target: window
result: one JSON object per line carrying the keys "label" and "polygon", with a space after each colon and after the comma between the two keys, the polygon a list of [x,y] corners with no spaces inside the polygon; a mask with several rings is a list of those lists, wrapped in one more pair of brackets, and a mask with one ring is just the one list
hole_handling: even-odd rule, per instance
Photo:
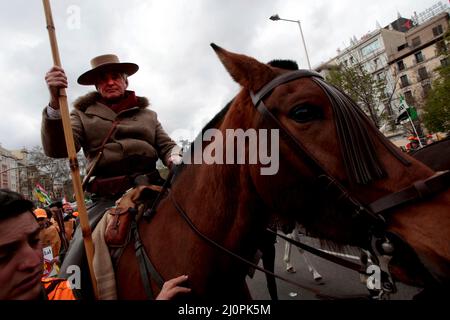
{"label": "window", "polygon": [[350,63],[353,64],[354,63],[354,59],[352,55],[350,58]]}
{"label": "window", "polygon": [[397,64],[399,71],[404,70],[405,68],[405,66],[403,60],[399,61],[398,60]]}
{"label": "window", "polygon": [[447,54],[449,50],[444,40],[440,40],[442,41],[438,41],[436,44],[437,55]]}
{"label": "window", "polygon": [[405,87],[409,85],[409,81],[408,80],[407,75],[404,75],[400,77],[401,85],[403,87]]}
{"label": "window", "polygon": [[420,37],[415,37],[417,38],[413,38],[412,41],[412,46],[413,48],[419,46],[421,43]]}
{"label": "window", "polygon": [[429,78],[429,76],[427,72],[426,67],[422,67],[418,69],[418,73],[420,80],[423,80]]}
{"label": "window", "polygon": [[436,37],[443,33],[443,30],[442,25],[438,25],[438,26],[433,28],[432,30],[433,32],[433,36]]}
{"label": "window", "polygon": [[2,164],[2,173],[3,171],[2,175],[1,184],[2,188],[8,188],[8,178],[7,169],[8,169],[6,165],[4,164]]}
{"label": "window", "polygon": [[374,66],[376,70],[378,68],[379,60],[379,59],[377,58],[373,60]]}
{"label": "window", "polygon": [[380,44],[377,38],[376,40],[362,48],[361,51],[362,56],[366,56],[380,48]]}
{"label": "window", "polygon": [[429,83],[427,83],[422,85],[423,95],[424,98],[427,98],[428,95],[431,90],[431,84]]}
{"label": "window", "polygon": [[408,44],[406,43],[404,44],[402,44],[402,45],[398,47],[398,51],[400,51],[408,47]]}
{"label": "window", "polygon": [[385,79],[385,76],[383,72],[380,72],[376,74],[376,79],[379,81],[381,81]]}
{"label": "window", "polygon": [[441,65],[442,67],[446,67],[446,66],[450,65],[450,61],[448,57],[445,58],[440,60]]}
{"label": "window", "polygon": [[411,91],[409,90],[405,92],[404,92],[406,103],[407,101],[407,104],[411,106],[414,105],[415,101]]}
{"label": "window", "polygon": [[424,61],[424,59],[423,55],[421,51],[420,51],[416,53],[415,54],[416,63],[420,63]]}

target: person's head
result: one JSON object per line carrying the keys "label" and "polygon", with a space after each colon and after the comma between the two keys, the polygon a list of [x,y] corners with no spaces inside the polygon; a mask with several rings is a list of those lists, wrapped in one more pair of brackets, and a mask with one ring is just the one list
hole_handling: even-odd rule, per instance
{"label": "person's head", "polygon": [[41,229],[47,228],[49,220],[46,210],[41,208],[37,208],[33,212],[36,218]]}
{"label": "person's head", "polygon": [[0,300],[13,299],[35,299],[39,297],[42,289],[40,280],[42,275],[43,261],[42,247],[39,238],[40,229],[33,212],[33,203],[25,199],[18,193],[5,189],[0,189],[0,296]]}
{"label": "person's head", "polygon": [[67,214],[71,214],[73,213],[73,209],[71,205],[70,204],[66,202],[66,203],[63,204],[63,212]]}
{"label": "person's head", "polygon": [[96,81],[95,86],[97,90],[100,94],[105,100],[110,100],[112,101],[120,98],[124,96],[126,89],[128,86],[128,82],[127,75],[119,72],[108,71],[101,74]]}
{"label": "person's head", "polygon": [[60,210],[62,210],[62,202],[60,201],[55,201],[48,205],[48,208],[50,212],[52,217],[55,219],[56,219],[56,215],[58,215]]}
{"label": "person's head", "polygon": [[106,100],[117,100],[123,96],[128,86],[128,77],[136,72],[139,68],[135,63],[121,63],[116,55],[107,54],[92,58],[91,63],[92,69],[82,74],[78,79],[78,83],[84,85],[94,85],[101,96]]}

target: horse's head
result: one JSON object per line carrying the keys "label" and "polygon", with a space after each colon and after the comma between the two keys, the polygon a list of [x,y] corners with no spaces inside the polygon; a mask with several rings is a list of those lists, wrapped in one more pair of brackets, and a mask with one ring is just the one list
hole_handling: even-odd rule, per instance
{"label": "horse's head", "polygon": [[[374,127],[356,104],[341,91],[326,83],[319,74],[307,70],[289,71],[271,67],[250,57],[229,52],[219,47],[212,45],[229,74],[244,88],[231,105],[228,120],[234,115],[247,127],[278,129],[280,134],[279,143],[279,170],[273,175],[261,175],[260,165],[251,166],[250,173],[256,189],[264,202],[275,211],[286,217],[294,217],[311,232],[326,239],[349,244],[361,244],[366,238],[366,229],[362,224],[368,224],[366,217],[354,219],[358,206],[368,204],[383,196],[408,185],[412,179],[432,174],[429,169],[417,163],[413,171],[409,166],[412,160],[406,158]],[[247,114],[247,121],[242,121],[243,113]],[[230,125],[231,120],[224,125]]]}

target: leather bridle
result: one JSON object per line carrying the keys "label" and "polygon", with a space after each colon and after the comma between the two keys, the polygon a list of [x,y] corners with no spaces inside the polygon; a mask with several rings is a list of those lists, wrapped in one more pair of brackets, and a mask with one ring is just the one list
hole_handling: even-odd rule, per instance
{"label": "leather bridle", "polygon": [[[385,196],[369,204],[365,205],[352,196],[350,191],[330,174],[327,170],[277,118],[265,105],[263,100],[278,86],[294,80],[302,78],[323,79],[321,75],[315,72],[307,70],[298,70],[279,75],[261,88],[258,92],[250,94],[254,106],[273,127],[279,129],[288,142],[292,145],[307,164],[315,173],[316,179],[326,192],[337,192],[340,199],[349,205],[352,217],[365,220],[370,228],[367,232],[370,239],[370,250],[373,256],[372,260],[379,265],[382,272],[382,286],[380,290],[380,297],[386,293],[395,292],[395,286],[389,271],[389,263],[392,258],[394,250],[389,236],[386,232],[385,214],[389,213],[392,209],[426,199],[450,187],[450,171],[439,172],[427,179],[417,181],[412,185],[404,189]],[[262,268],[223,247],[209,238],[196,228],[186,213],[174,197],[170,190],[168,190],[170,199],[176,210],[197,235],[220,250],[256,269],[312,292],[319,294],[319,290],[299,284]],[[355,271],[357,267],[326,253],[319,254],[312,248],[303,244],[301,248]],[[151,263],[147,256],[146,259],[138,258],[140,265]],[[154,213],[153,209],[150,214],[143,214],[149,219]],[[151,268],[140,268],[141,270],[156,269],[152,266]],[[158,273],[157,278],[162,279]],[[300,244],[294,242],[296,246]]]}

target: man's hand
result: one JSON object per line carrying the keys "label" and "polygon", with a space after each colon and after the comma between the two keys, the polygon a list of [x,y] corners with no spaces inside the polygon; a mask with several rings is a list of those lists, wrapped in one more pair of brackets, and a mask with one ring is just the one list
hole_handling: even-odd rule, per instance
{"label": "man's hand", "polygon": [[59,95],[59,88],[67,88],[68,83],[67,78],[63,69],[57,66],[53,66],[47,73],[45,77],[46,82],[50,93],[50,106],[54,109],[58,110],[60,108],[58,99]]}
{"label": "man's hand", "polygon": [[177,294],[182,293],[188,293],[192,290],[189,288],[178,286],[180,284],[188,279],[188,275],[183,275],[176,278],[174,278],[165,282],[161,290],[161,291],[156,298],[156,300],[169,300],[176,296]]}
{"label": "man's hand", "polygon": [[169,168],[170,168],[174,165],[178,165],[182,164],[183,161],[182,156],[181,156],[178,154],[173,154],[169,156],[168,160],[169,164]]}

